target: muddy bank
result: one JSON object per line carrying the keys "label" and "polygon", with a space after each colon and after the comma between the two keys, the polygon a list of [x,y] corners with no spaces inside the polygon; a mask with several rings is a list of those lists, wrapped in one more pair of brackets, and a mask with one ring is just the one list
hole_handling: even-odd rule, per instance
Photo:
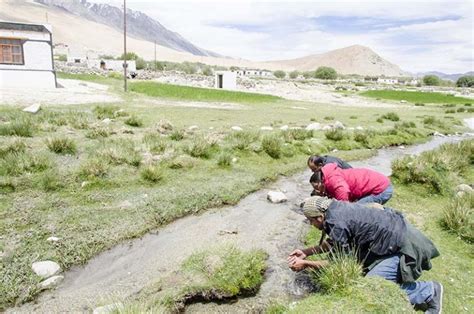
{"label": "muddy bank", "polygon": [[[54,291],[43,293],[36,302],[9,311],[18,312],[34,312],[46,313],[69,312],[89,312],[97,306],[111,303],[115,300],[121,300],[138,292],[145,286],[164,276],[168,276],[179,267],[180,263],[193,252],[224,243],[232,243],[243,249],[257,248],[266,251],[269,256],[265,281],[255,297],[241,299],[232,304],[218,305],[211,303],[190,305],[188,312],[244,312],[262,307],[272,300],[278,298],[286,298],[293,299],[307,294],[308,288],[300,274],[296,275],[287,268],[286,256],[293,248],[302,246],[298,239],[309,228],[304,223],[304,218],[293,210],[301,200],[309,195],[311,189],[307,183],[310,173],[306,171],[299,174],[279,180],[267,188],[247,196],[235,206],[212,209],[199,216],[190,216],[176,221],[154,233],[118,246],[97,256],[83,267],[78,267],[66,272],[64,282]],[[367,160],[353,163],[356,167],[369,167],[389,175],[391,160],[406,154],[418,153],[435,148],[444,143],[462,140],[462,137],[438,137],[427,143],[407,148],[391,148],[380,150],[378,155]],[[266,199],[267,192],[271,189],[279,189],[285,192],[289,201],[283,204],[271,204]]]}

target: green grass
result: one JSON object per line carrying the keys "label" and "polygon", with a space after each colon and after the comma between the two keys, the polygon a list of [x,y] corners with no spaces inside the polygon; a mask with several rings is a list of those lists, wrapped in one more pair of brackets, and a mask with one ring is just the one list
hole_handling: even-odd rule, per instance
{"label": "green grass", "polygon": [[219,102],[255,103],[261,103],[272,102],[282,99],[279,97],[270,95],[251,93],[213,89],[193,87],[175,85],[149,82],[138,82],[130,84],[130,90],[134,92],[141,93],[153,97],[165,98],[183,100]]}
{"label": "green grass", "polygon": [[407,91],[381,90],[372,90],[360,93],[360,95],[368,97],[392,100],[405,100],[409,102],[416,103],[432,103],[439,104],[443,103],[454,104],[459,104],[470,103],[474,102],[472,99],[461,97],[450,96],[446,94],[434,92]]}

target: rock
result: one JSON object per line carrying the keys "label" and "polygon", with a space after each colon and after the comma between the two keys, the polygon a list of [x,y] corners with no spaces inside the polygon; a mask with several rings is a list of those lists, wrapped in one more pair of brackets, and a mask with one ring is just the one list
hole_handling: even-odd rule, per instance
{"label": "rock", "polygon": [[306,130],[321,130],[322,128],[321,124],[316,122],[314,123],[312,123],[306,126]]}
{"label": "rock", "polygon": [[323,132],[324,131],[331,130],[332,128],[332,126],[330,125],[326,125],[322,127]]}
{"label": "rock", "polygon": [[339,121],[335,121],[333,125],[334,128],[339,129],[345,129],[345,126]]}
{"label": "rock", "polygon": [[474,189],[470,186],[466,184],[461,184],[457,186],[455,190],[456,192],[456,197],[461,197],[465,195],[466,194],[470,194],[474,192]]}
{"label": "rock", "polygon": [[400,103],[407,103],[407,101],[405,100],[400,100]]}
{"label": "rock", "polygon": [[291,127],[288,129],[295,130],[299,130],[303,128],[296,126],[295,127]]}
{"label": "rock", "polygon": [[233,126],[230,128],[234,131],[242,131],[243,129],[241,127],[237,126]]}
{"label": "rock", "polygon": [[102,123],[106,124],[110,124],[112,120],[110,118],[106,118],[102,120]]}
{"label": "rock", "polygon": [[358,126],[354,129],[359,130],[364,130],[364,128],[360,126]]}
{"label": "rock", "polygon": [[52,276],[56,274],[61,270],[60,266],[56,262],[50,261],[39,261],[41,262],[36,262],[32,264],[32,268],[35,273],[39,276],[43,278],[47,278]]}
{"label": "rock", "polygon": [[269,191],[267,195],[267,198],[270,202],[275,203],[282,203],[287,201],[288,200],[285,194],[279,191]]}
{"label": "rock", "polygon": [[259,129],[265,131],[272,131],[273,129],[273,127],[269,126],[263,126]]}
{"label": "rock", "polygon": [[55,287],[61,283],[64,278],[65,277],[61,275],[57,275],[52,277],[51,277],[40,283],[39,285],[41,289],[50,289]]}
{"label": "rock", "polygon": [[189,127],[188,130],[193,131],[198,129],[200,128],[196,125],[193,125]]}
{"label": "rock", "polygon": [[88,185],[88,181],[83,181],[81,184],[81,188],[83,188],[87,186]]}
{"label": "rock", "polygon": [[289,126],[288,125],[284,125],[280,127],[281,128],[279,129],[284,131],[289,129]]}
{"label": "rock", "polygon": [[433,136],[441,137],[445,137],[447,136],[443,134],[436,131],[433,133]]}
{"label": "rock", "polygon": [[232,159],[232,163],[235,163],[239,160],[235,157],[233,158]]}
{"label": "rock", "polygon": [[116,310],[120,309],[124,306],[120,303],[114,303],[116,304],[111,304],[95,308],[93,311],[93,314],[106,314],[111,313]]}
{"label": "rock", "polygon": [[57,242],[61,239],[60,238],[53,236],[50,237],[46,239],[48,240],[46,241],[51,242]]}
{"label": "rock", "polygon": [[34,104],[32,105],[27,107],[22,110],[25,112],[27,112],[35,114],[36,113],[41,109],[41,105],[39,104]]}
{"label": "rock", "polygon": [[213,130],[215,128],[213,127],[209,127],[209,130]]}
{"label": "rock", "polygon": [[157,129],[159,133],[166,134],[172,131],[174,127],[173,126],[169,121],[165,120],[160,120],[158,124],[157,125]]}

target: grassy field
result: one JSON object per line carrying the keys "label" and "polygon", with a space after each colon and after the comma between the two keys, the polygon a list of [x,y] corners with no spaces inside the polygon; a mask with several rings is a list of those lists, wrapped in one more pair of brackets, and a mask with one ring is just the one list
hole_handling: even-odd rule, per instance
{"label": "grassy field", "polygon": [[467,103],[470,104],[474,103],[474,100],[468,98],[451,96],[447,94],[435,92],[407,91],[383,90],[371,90],[360,93],[360,95],[368,97],[375,98],[393,100],[405,100],[409,102],[415,103],[419,103],[450,104],[458,104],[463,105]]}
{"label": "grassy field", "polygon": [[222,90],[203,88],[182,86],[151,82],[135,82],[130,84],[130,91],[140,93],[153,97],[155,97],[182,100],[197,101],[220,102],[254,103],[272,102],[282,99],[279,97],[270,95]]}
{"label": "grassy field", "polygon": [[[424,141],[432,131],[451,132],[462,130],[458,119],[468,115],[460,112],[455,118],[436,107],[417,107],[390,109],[340,107],[335,118],[349,127],[364,126],[363,131],[309,132],[302,129],[279,130],[279,126],[302,127],[314,122],[329,123],[324,117],[335,115],[333,106],[282,100],[267,102],[244,102],[245,109],[233,110],[156,105],[147,97],[131,92],[121,103],[68,106],[45,106],[36,116],[23,113],[19,107],[0,106],[0,249],[2,253],[0,309],[15,303],[31,300],[39,291],[36,284],[41,280],[31,272],[31,262],[47,259],[57,261],[63,269],[85,263],[93,256],[127,239],[136,237],[178,218],[216,206],[235,203],[245,195],[262,187],[270,180],[304,169],[308,154],[335,150],[347,159],[373,154],[371,148]],[[393,111],[399,118],[398,122],[387,119],[375,121]],[[120,85],[120,80],[105,78],[101,82],[115,87]],[[54,245],[45,240],[52,235],[62,239]],[[245,130],[233,133],[230,128],[236,124]],[[274,131],[261,131],[260,126],[274,126]],[[294,105],[305,106],[309,110],[294,110]],[[95,77],[80,77],[86,80],[101,80]],[[191,125],[198,125],[197,129],[189,130]]]}

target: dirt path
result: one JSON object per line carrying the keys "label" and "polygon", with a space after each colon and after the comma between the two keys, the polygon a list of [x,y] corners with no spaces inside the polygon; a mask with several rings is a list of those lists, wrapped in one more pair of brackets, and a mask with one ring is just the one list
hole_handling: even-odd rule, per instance
{"label": "dirt path", "polygon": [[[152,233],[141,238],[118,246],[99,255],[83,267],[78,267],[66,272],[64,281],[57,290],[43,293],[35,303],[27,304],[9,311],[21,313],[33,312],[46,313],[69,312],[89,312],[97,306],[107,304],[114,300],[122,300],[126,297],[132,295],[148,284],[178,269],[180,263],[193,252],[224,243],[234,243],[243,249],[260,248],[266,251],[269,255],[266,279],[257,296],[241,300],[231,305],[196,304],[189,307],[188,312],[242,312],[257,308],[275,298],[294,298],[305,294],[307,290],[300,275],[296,275],[288,269],[285,260],[287,255],[293,248],[302,246],[298,240],[302,232],[308,230],[303,217],[293,210],[301,200],[310,194],[310,186],[306,183],[310,173],[307,171],[291,177],[281,179],[268,188],[249,195],[236,205],[208,211],[199,216],[190,216],[179,220],[163,228],[157,233]],[[432,149],[446,142],[459,141],[459,137],[437,137],[428,143],[408,148],[393,148],[381,150],[378,156],[352,164],[357,167],[369,167],[389,175],[391,160],[405,154],[410,154]],[[271,204],[265,199],[269,189],[279,189],[285,192],[289,201],[283,204]],[[236,230],[236,235],[224,232]]]}

